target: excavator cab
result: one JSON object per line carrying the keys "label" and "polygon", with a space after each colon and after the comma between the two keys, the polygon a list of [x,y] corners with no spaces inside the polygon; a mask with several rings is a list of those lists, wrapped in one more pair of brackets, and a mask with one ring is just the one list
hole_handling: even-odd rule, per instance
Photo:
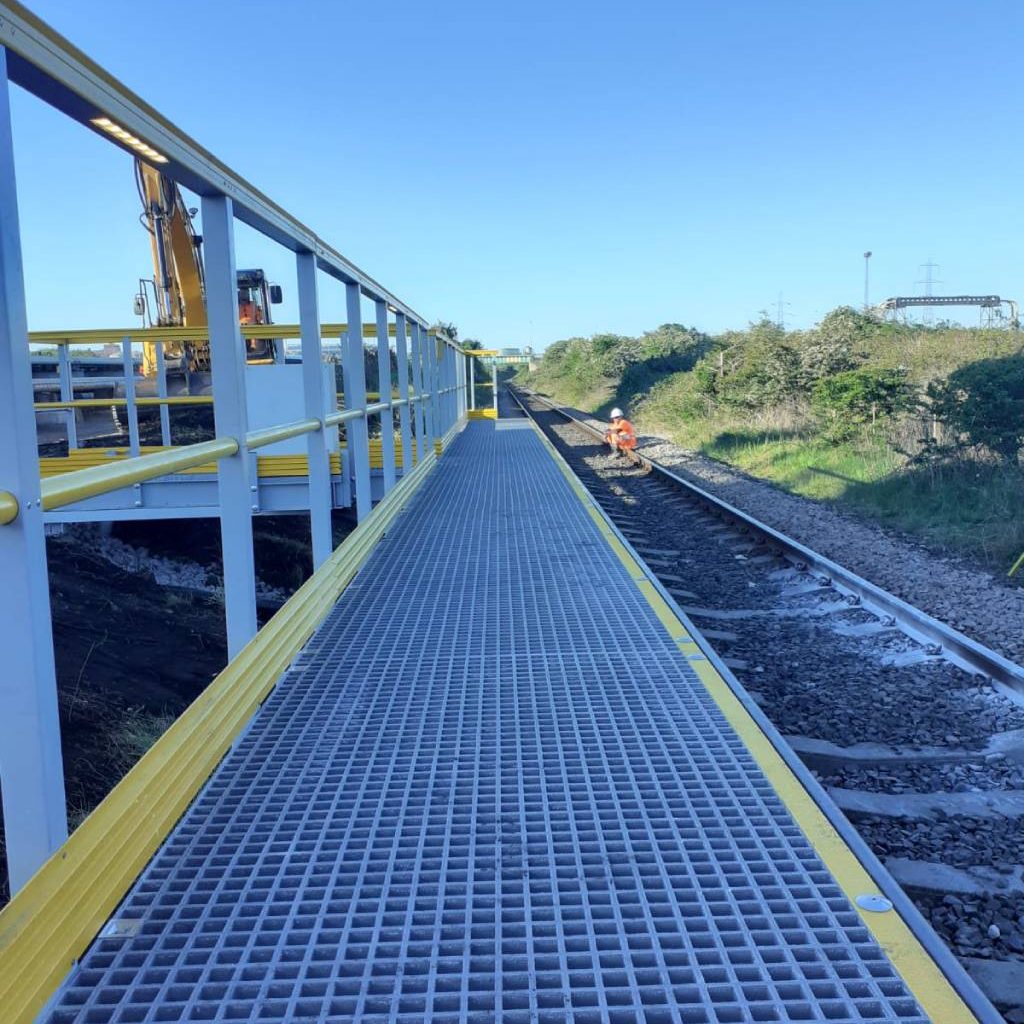
{"label": "excavator cab", "polygon": [[[268,324],[273,323],[269,306],[281,303],[283,298],[281,286],[269,283],[263,270],[259,269],[237,270],[237,278],[239,321],[241,325]],[[246,338],[247,362],[278,361],[274,339]]]}

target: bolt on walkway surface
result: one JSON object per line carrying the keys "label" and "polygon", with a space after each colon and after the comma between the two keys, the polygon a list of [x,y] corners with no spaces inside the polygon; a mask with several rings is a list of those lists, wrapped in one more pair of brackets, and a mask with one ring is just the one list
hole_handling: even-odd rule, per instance
{"label": "bolt on walkway surface", "polygon": [[97,940],[47,1012],[51,1022],[245,1021],[572,1024],[805,1020],[922,1022],[927,1018],[672,640],[533,430],[479,422],[464,431],[378,548],[131,891],[114,919],[121,936]]}

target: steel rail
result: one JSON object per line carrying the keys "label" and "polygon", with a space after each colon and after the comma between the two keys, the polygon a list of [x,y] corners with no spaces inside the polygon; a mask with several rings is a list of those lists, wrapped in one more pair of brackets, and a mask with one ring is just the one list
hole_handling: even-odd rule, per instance
{"label": "steel rail", "polygon": [[[811,771],[789,744],[758,703],[750,695],[637,551],[594,497],[589,495],[595,512],[618,541],[630,554],[647,580],[695,642],[717,673],[847,846],[903,919],[932,960],[977,1017],[978,1024],[1000,1024],[1002,1018],[950,948],[939,937],[927,920]],[[517,393],[510,388],[513,399],[541,432],[555,456],[578,481],[575,472],[546,436],[541,426]],[[600,431],[531,392],[525,392],[572,422],[604,438]]]}
{"label": "steel rail", "polygon": [[[682,489],[721,517],[734,522],[756,535],[794,564],[822,576],[852,603],[880,617],[891,619],[906,635],[922,644],[933,654],[943,656],[967,671],[982,674],[1017,691],[1024,692],[1024,668],[839,564],[681,477],[668,468],[640,452],[635,452],[641,462],[653,472]],[[603,431],[531,390],[509,386],[514,395],[518,392],[559,415],[581,430],[603,441]]]}
{"label": "steel rail", "polygon": [[43,480],[41,486],[42,508],[47,511],[162,476],[232,456],[240,450],[235,438],[227,437],[116,461],[109,464],[76,470]]}

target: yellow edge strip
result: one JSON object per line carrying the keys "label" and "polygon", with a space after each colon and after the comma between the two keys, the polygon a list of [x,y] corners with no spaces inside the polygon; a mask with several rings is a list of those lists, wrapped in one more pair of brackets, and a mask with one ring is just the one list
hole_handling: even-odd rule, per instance
{"label": "yellow edge strip", "polygon": [[0,1000],[5,1024],[30,1024],[103,925],[256,710],[369,555],[378,540],[428,474],[436,459],[430,457],[403,479],[211,683],[0,913]]}
{"label": "yellow edge strip", "polygon": [[[885,952],[927,1015],[940,1024],[976,1024],[977,1019],[896,910],[882,913],[863,912],[853,901],[858,894],[878,892],[876,883],[711,662],[705,659],[688,662],[725,716],[837,882],[880,946]],[[687,627],[656,589],[638,562],[616,536],[593,499],[549,440],[531,419],[532,426],[602,534],[630,574],[683,655],[700,652]]]}
{"label": "yellow edge strip", "polygon": [[479,409],[469,410],[468,415],[469,419],[497,419],[497,412],[492,408],[487,409]]}

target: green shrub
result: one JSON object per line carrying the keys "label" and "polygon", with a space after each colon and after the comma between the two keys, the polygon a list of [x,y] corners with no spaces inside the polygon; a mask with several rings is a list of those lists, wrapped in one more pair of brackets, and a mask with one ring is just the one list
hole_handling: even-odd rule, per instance
{"label": "green shrub", "polygon": [[825,436],[834,443],[851,437],[868,424],[874,425],[881,419],[891,417],[914,406],[916,399],[915,389],[908,380],[905,369],[864,369],[850,370],[822,378],[814,387],[812,394],[812,408],[822,422]]}
{"label": "green shrub", "polygon": [[1024,441],[1024,354],[1017,353],[1006,357],[982,359],[962,366],[942,381],[932,382],[927,389],[934,415],[949,427],[966,438],[971,445],[983,446],[1007,462],[1016,461]]}

